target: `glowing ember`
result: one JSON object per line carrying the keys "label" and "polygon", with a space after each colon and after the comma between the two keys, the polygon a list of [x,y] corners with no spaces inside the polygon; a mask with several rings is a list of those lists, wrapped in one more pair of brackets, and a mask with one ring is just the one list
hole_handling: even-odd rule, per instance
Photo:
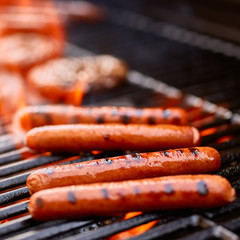
{"label": "glowing ember", "polygon": [[234,138],[232,137],[234,136],[227,135],[229,136],[226,136],[219,138],[217,142],[220,143],[229,141]]}
{"label": "glowing ember", "polygon": [[[154,221],[147,223],[131,229],[114,235],[107,239],[110,240],[123,240],[128,239],[132,237],[137,236],[145,232],[154,226],[158,221]],[[141,214],[141,212],[131,212],[126,214],[123,220],[125,220],[136,216]]]}
{"label": "glowing ember", "polygon": [[200,132],[201,136],[201,137],[213,134],[214,133],[217,131],[217,128],[209,128],[207,129],[206,129]]}

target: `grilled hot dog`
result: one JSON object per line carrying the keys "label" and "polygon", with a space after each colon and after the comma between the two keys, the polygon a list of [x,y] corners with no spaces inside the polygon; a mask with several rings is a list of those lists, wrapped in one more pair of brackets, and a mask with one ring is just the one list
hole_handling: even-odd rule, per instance
{"label": "grilled hot dog", "polygon": [[64,187],[45,190],[33,194],[30,199],[29,208],[30,213],[35,219],[43,221],[61,218],[82,218],[96,216],[102,216],[113,215],[117,213],[136,211],[140,211],[169,210],[191,208],[207,208],[221,206],[233,201],[235,197],[235,191],[227,180],[219,176],[211,175],[180,175],[176,176],[117,182],[92,184],[76,186]]}
{"label": "grilled hot dog", "polygon": [[194,148],[190,148],[170,150],[151,153],[139,153],[123,156],[89,161],[85,162],[59,166],[54,166],[39,170],[38,170],[30,175],[27,180],[27,186],[32,194],[33,193],[45,189],[57,187],[102,182],[118,181],[125,180],[145,178],[156,177],[168,175],[206,173],[216,171],[220,166],[220,155],[215,149],[208,147],[198,147]]}
{"label": "grilled hot dog", "polygon": [[63,152],[76,152],[98,150],[133,150],[150,151],[174,148],[196,146],[200,140],[200,135],[197,129],[193,127],[187,126],[163,125],[156,125],[152,126],[148,125],[139,125],[131,124],[133,125],[111,124],[98,125],[90,124],[78,124],[74,125],[62,125],[41,127],[32,129],[27,133],[26,142],[28,147],[38,151]]}
{"label": "grilled hot dog", "polygon": [[32,106],[26,107],[20,110],[17,115],[17,120],[22,128],[26,130],[29,130],[36,127],[47,125],[72,124],[83,123],[121,123],[126,124],[130,123],[143,124],[170,124],[183,125],[187,124],[187,114],[183,109],[179,108],[145,108],[123,107],[108,106],[102,107],[76,107],[68,105],[45,105],[43,106]]}

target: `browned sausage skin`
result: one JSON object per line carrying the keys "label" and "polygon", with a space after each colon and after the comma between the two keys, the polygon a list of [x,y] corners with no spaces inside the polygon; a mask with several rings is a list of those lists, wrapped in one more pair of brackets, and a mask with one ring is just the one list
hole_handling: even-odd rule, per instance
{"label": "browned sausage skin", "polygon": [[74,125],[66,125],[48,126],[36,128],[33,129],[28,132],[26,138],[26,142],[27,146],[37,151],[58,152],[76,152],[98,150],[133,150],[150,151],[174,148],[195,146],[199,144],[200,138],[200,134],[196,128],[188,126],[164,125],[147,125],[133,124],[129,125],[117,124],[106,124],[102,125],[92,124],[78,124]]}
{"label": "browned sausage skin", "polygon": [[74,186],[57,188],[41,191],[36,193],[30,198],[29,209],[30,213],[35,219],[43,221],[61,218],[80,218],[96,216],[105,216],[123,212],[140,211],[169,210],[191,208],[208,208],[221,206],[233,201],[235,197],[235,191],[227,180],[219,176],[213,175],[180,175],[157,178],[137,180],[117,182],[107,183],[102,183]]}
{"label": "browned sausage skin", "polygon": [[27,180],[27,186],[32,194],[33,193],[45,189],[57,187],[92,183],[117,181],[135,179],[156,177],[169,175],[207,173],[215,171],[220,167],[220,155],[215,149],[208,147],[197,147],[193,148],[178,149],[149,153],[137,153],[130,155],[90,161],[59,166],[54,166],[39,170],[31,174],[30,175]]}
{"label": "browned sausage skin", "polygon": [[123,107],[110,106],[98,107],[76,107],[69,105],[45,105],[41,106],[29,106],[22,109],[18,112],[17,116],[17,120],[22,128],[26,130],[29,130],[33,128],[48,125],[70,124],[85,123],[94,123],[98,124],[105,123],[120,123],[127,124],[131,123],[140,124],[148,124],[152,125],[157,124],[167,124],[186,125],[188,120],[186,111],[180,108],[145,108]]}

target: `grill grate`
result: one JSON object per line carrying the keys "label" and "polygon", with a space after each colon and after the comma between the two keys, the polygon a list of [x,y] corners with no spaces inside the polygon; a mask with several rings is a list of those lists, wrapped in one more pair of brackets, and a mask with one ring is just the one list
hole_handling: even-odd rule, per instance
{"label": "grill grate", "polygon": [[[155,3],[155,6],[147,2],[146,6],[138,1],[134,1],[133,7],[129,1],[102,1],[106,8],[107,7],[110,13],[108,21],[90,27],[80,23],[76,23],[69,27],[69,31],[70,41],[92,51],[97,54],[110,53],[126,60],[132,68],[176,87],[184,92],[190,93],[209,100],[235,111],[239,112],[240,101],[237,89],[239,88],[239,46],[201,34],[188,31],[187,29],[177,27],[161,21],[142,15],[148,13],[155,12],[160,6]],[[234,56],[231,58],[224,56]],[[226,90],[229,94],[224,94]]]}
{"label": "grill grate", "polygon": [[[3,223],[0,227],[0,238],[5,239],[45,239],[47,238],[56,239],[60,237],[68,239],[103,239],[117,233],[140,225],[155,220],[159,220],[157,225],[145,233],[133,239],[176,239],[176,236],[183,236],[184,238],[191,239],[198,236],[202,239],[237,239],[236,233],[240,230],[239,225],[231,215],[240,213],[240,201],[239,197],[231,204],[227,206],[215,209],[203,211],[181,211],[152,213],[142,214],[138,216],[127,220],[119,221],[119,218],[115,218],[101,221],[96,220],[84,221],[55,221],[48,224],[36,222],[29,215],[21,217],[23,214],[27,214],[27,207],[29,192],[25,186],[25,182],[27,177],[33,169],[50,164],[64,164],[72,162],[76,162],[85,161],[96,158],[100,158],[107,155],[111,156],[124,154],[122,152],[108,153],[103,153],[99,155],[86,154],[82,156],[64,155],[41,155],[35,156],[30,155],[25,149],[21,148],[10,152],[1,154],[0,158],[3,162],[1,169],[9,169],[1,172],[2,176],[1,186],[0,203],[2,207],[0,210],[0,220],[17,217],[17,219]],[[223,166],[217,174],[228,177],[238,193],[240,189],[240,184],[238,178],[240,171],[240,165],[231,165],[238,160],[240,150],[239,131],[239,127],[235,122],[233,118],[223,118],[226,114],[227,110],[221,109],[220,114],[214,114],[198,107],[190,106],[188,96],[183,97],[180,91],[174,88],[168,88],[168,86],[160,82],[156,92],[153,95],[153,90],[155,82],[151,82],[153,79],[146,77],[144,81],[150,83],[151,88],[147,91],[147,95],[154,97],[158,94],[160,98],[164,98],[163,102],[167,103],[171,96],[179,96],[180,100],[174,101],[175,105],[185,106],[189,113],[198,113],[198,121],[203,120],[203,125],[199,125],[199,130],[204,131],[212,128],[216,128],[216,132],[204,137],[204,143],[211,143],[215,148],[220,150]],[[125,90],[115,98],[127,97],[129,102],[136,98],[144,93],[144,86],[139,87],[135,85],[140,90],[130,94]],[[134,72],[130,76],[135,77],[131,80],[136,84],[136,78],[140,76],[139,85],[144,79],[144,75]],[[217,142],[217,140],[230,135],[234,138],[226,142]],[[218,219],[226,216],[226,221],[218,223]],[[206,124],[204,120],[209,118],[211,115],[211,122]],[[230,223],[235,223],[233,228],[229,228]],[[208,104],[204,103],[205,108],[208,109]],[[114,98],[108,101],[114,102]],[[218,112],[219,108],[213,108]],[[163,92],[167,93],[164,97]]]}
{"label": "grill grate", "polygon": [[[240,105],[234,94],[235,86],[239,86],[238,78],[239,74],[239,61],[214,53],[165,39],[169,38],[179,41],[179,36],[187,32],[169,25],[165,25],[148,19],[147,25],[144,17],[125,10],[115,10],[107,21],[96,26],[90,26],[79,24],[73,25],[69,30],[71,42],[81,44],[85,49],[81,49],[69,43],[67,50],[67,55],[85,55],[90,53],[86,49],[90,50],[95,53],[108,53],[121,57],[131,64],[130,66],[139,71],[131,71],[128,77],[128,82],[122,87],[118,89],[101,93],[89,94],[84,100],[84,105],[122,104],[136,106],[180,106],[186,108],[189,114],[192,124],[203,132],[213,129],[217,132],[205,134],[202,144],[212,146],[220,151],[223,166],[216,174],[228,177],[237,192],[238,196],[234,202],[224,207],[208,210],[163,212],[147,213],[125,220],[121,216],[105,219],[93,219],[85,221],[68,221],[64,220],[41,223],[34,220],[27,213],[27,208],[29,192],[25,184],[28,175],[35,169],[54,164],[62,164],[85,161],[92,159],[124,154],[120,152],[103,153],[98,155],[89,154],[81,155],[33,155],[23,148],[21,142],[15,140],[3,130],[4,135],[0,136],[0,222],[0,239],[72,239],[104,239],[112,235],[158,219],[157,225],[143,234],[132,239],[224,239],[236,240],[240,231],[239,217],[240,211],[240,182],[239,178],[240,166],[237,162],[240,152],[240,139],[239,116],[222,107],[232,108],[237,112]],[[223,87],[231,97],[216,94]],[[164,37],[163,32],[159,35],[159,28],[163,29],[164,25],[168,27]],[[194,33],[197,41],[203,37]],[[186,93],[194,94],[204,99],[188,95]],[[206,101],[210,99],[221,107]],[[164,80],[167,84],[154,79]],[[175,87],[169,87],[168,83]]]}

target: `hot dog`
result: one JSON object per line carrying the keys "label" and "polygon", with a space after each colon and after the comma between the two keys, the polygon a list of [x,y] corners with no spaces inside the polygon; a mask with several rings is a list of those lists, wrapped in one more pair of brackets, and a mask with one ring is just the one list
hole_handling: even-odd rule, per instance
{"label": "hot dog", "polygon": [[82,218],[96,216],[102,216],[113,215],[117,213],[136,211],[143,211],[145,212],[157,210],[170,210],[190,208],[206,208],[222,206],[234,200],[235,196],[235,191],[227,180],[219,176],[213,175],[180,175],[176,176],[172,176],[157,178],[106,183],[100,183],[57,188],[41,191],[36,193],[31,196],[29,206],[29,210],[31,214],[35,219],[43,221],[61,218]]}
{"label": "hot dog", "polygon": [[197,147],[191,148],[170,150],[150,153],[137,153],[130,155],[90,161],[59,166],[54,166],[38,170],[30,175],[27,180],[27,186],[32,194],[33,193],[45,189],[57,187],[102,182],[106,182],[126,180],[135,179],[155,177],[180,174],[187,174],[206,173],[216,171],[220,166],[220,155],[215,149],[208,147]]}
{"label": "hot dog", "polygon": [[200,135],[197,129],[193,127],[187,126],[163,125],[138,125],[134,124],[130,125],[114,124],[95,125],[93,124],[77,124],[75,125],[64,125],[48,126],[31,129],[26,136],[26,142],[27,146],[37,151],[58,152],[76,152],[98,150],[133,150],[150,151],[174,148],[196,146],[200,140]]}
{"label": "hot dog", "polygon": [[29,106],[24,108],[19,111],[16,117],[22,128],[26,130],[29,130],[35,127],[50,125],[70,124],[85,123],[120,123],[127,124],[131,123],[142,124],[148,124],[152,125],[157,124],[170,124],[183,125],[187,124],[187,114],[184,109],[178,108],[145,108],[123,107],[108,106],[102,107],[76,107],[68,105],[44,105],[42,106]]}

